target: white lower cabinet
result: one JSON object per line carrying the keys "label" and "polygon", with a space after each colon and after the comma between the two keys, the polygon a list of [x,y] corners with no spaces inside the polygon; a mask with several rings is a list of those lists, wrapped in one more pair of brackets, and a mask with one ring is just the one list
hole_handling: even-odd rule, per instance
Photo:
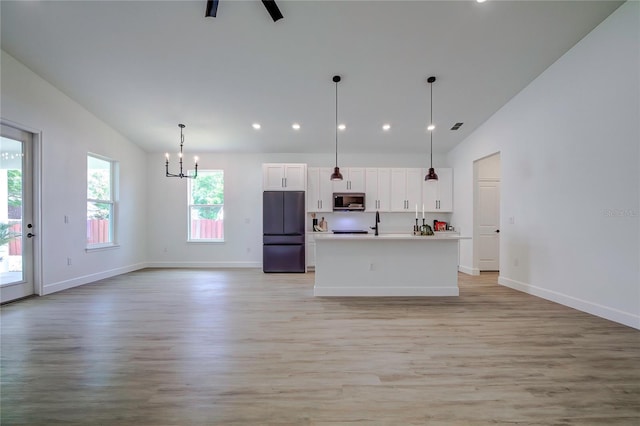
{"label": "white lower cabinet", "polygon": [[315,269],[315,250],[316,244],[314,235],[311,233],[307,233],[305,238],[306,260],[306,264],[307,268]]}

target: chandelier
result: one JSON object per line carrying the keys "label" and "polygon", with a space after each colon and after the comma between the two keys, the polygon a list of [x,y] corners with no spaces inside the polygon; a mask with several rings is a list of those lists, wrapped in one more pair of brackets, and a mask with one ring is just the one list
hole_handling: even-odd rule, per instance
{"label": "chandelier", "polygon": [[192,178],[195,179],[197,176],[198,164],[197,162],[199,157],[195,156],[195,171],[193,175],[185,174],[183,170],[183,149],[184,139],[183,130],[186,126],[183,124],[177,124],[180,129],[180,151],[178,155],[179,157],[179,174],[174,174],[169,172],[169,153],[165,153],[166,161],[165,165],[166,171],[166,177]]}

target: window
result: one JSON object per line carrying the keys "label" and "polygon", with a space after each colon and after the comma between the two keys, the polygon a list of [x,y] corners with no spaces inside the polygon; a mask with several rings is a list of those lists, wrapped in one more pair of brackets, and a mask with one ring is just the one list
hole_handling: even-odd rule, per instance
{"label": "window", "polygon": [[224,241],[224,170],[199,170],[197,179],[189,179],[189,219],[189,241]]}
{"label": "window", "polygon": [[114,222],[115,218],[114,213],[115,204],[114,187],[116,162],[90,154],[87,159],[87,248],[95,248],[114,245]]}

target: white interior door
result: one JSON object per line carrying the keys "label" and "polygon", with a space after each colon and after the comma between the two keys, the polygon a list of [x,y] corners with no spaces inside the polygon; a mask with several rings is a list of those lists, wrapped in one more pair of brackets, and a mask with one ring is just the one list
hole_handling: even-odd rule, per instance
{"label": "white interior door", "polygon": [[2,125],[0,143],[0,299],[2,303],[34,294],[34,249],[33,242],[36,232],[33,225],[33,134],[6,125]]}
{"label": "white interior door", "polygon": [[479,233],[478,238],[478,258],[479,262],[478,266],[480,271],[495,271],[499,270],[499,244],[500,240],[499,236],[500,228],[500,182],[496,181],[480,181],[478,184],[478,229]]}

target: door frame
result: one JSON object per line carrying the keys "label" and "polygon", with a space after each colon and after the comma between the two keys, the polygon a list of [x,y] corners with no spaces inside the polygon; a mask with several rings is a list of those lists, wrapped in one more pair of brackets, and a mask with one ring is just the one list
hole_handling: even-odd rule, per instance
{"label": "door frame", "polygon": [[27,132],[32,134],[32,161],[29,166],[31,171],[33,206],[33,223],[36,236],[33,240],[33,284],[34,294],[40,296],[44,295],[43,275],[42,266],[42,241],[43,237],[42,220],[42,210],[41,206],[42,200],[42,130],[10,120],[4,118],[0,118],[0,124],[22,131]]}
{"label": "door frame", "polygon": [[[479,256],[479,240],[480,236],[479,225],[479,185],[482,180],[486,181],[486,179],[481,179],[479,175],[479,164],[480,162],[496,155],[501,155],[501,151],[496,151],[473,161],[473,216],[472,259],[472,275],[480,275]],[[502,247],[502,233],[498,234],[499,247]],[[500,175],[497,180],[502,186],[502,172],[500,169]],[[498,271],[500,270],[501,260],[499,251],[498,256],[498,262],[499,266]],[[500,212],[502,209],[502,197],[500,197]]]}

